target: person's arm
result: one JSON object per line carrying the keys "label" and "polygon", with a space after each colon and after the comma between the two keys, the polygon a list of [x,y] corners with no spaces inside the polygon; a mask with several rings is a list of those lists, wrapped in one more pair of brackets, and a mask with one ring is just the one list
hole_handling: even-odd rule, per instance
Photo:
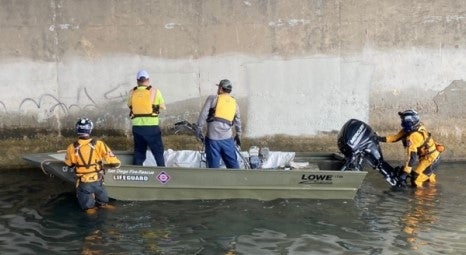
{"label": "person's arm", "polygon": [[132,100],[133,90],[135,89],[131,89],[128,94],[129,95],[127,101],[127,106],[131,108],[132,104]]}
{"label": "person's arm", "polygon": [[156,97],[154,101],[154,105],[158,105],[159,107],[159,111],[162,110],[166,110],[166,107],[164,99],[162,94],[160,90],[156,89]]}
{"label": "person's arm", "polygon": [[104,165],[111,167],[119,167],[121,164],[120,160],[116,157],[110,148],[102,141],[98,140],[96,143],[96,149],[99,155],[104,161]]}
{"label": "person's arm", "polygon": [[241,146],[241,132],[242,134],[241,120],[239,108],[238,104],[236,104],[236,110],[235,115],[233,121],[233,125],[235,128],[235,133],[234,140],[237,146]]}
{"label": "person's arm", "polygon": [[216,97],[215,95],[212,95],[208,96],[200,112],[197,122],[197,128],[201,131],[206,123],[210,108],[212,108],[216,99]]}
{"label": "person's arm", "polygon": [[73,144],[70,144],[67,148],[66,152],[65,157],[64,163],[69,167],[74,167],[76,164],[75,151]]}
{"label": "person's arm", "polygon": [[417,132],[413,132],[408,138],[407,136],[407,148],[406,146],[407,154],[407,160],[404,166],[404,172],[408,173],[409,174],[417,161],[417,151],[420,146],[424,143],[423,135]]}
{"label": "person's arm", "polygon": [[378,136],[377,139],[381,142],[392,143],[400,141],[405,135],[405,132],[402,130],[400,130],[397,134],[393,135],[388,135],[384,137],[385,136]]}
{"label": "person's arm", "polygon": [[237,136],[240,136],[242,132],[242,128],[240,112],[238,104],[236,106],[236,112],[233,120],[233,124],[235,128],[235,132]]}
{"label": "person's arm", "polygon": [[196,137],[199,141],[204,142],[204,137],[203,130],[204,126],[207,122],[207,118],[210,111],[216,101],[215,101],[217,97],[213,95],[210,95],[206,100],[201,110],[196,124],[196,128],[195,133]]}

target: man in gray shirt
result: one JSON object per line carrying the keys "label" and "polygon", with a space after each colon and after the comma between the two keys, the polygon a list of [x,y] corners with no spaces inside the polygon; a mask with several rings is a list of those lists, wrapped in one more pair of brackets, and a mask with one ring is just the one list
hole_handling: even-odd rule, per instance
{"label": "man in gray shirt", "polygon": [[[235,99],[230,94],[232,87],[232,82],[224,78],[218,85],[217,95],[210,95],[206,100],[198,118],[196,134],[198,139],[205,143],[205,149],[207,164],[208,168],[219,168],[222,159],[227,168],[239,168],[239,164],[237,158],[237,153],[236,145],[241,146],[240,137],[242,131],[241,126],[240,113],[238,105]],[[203,128],[207,124],[205,140],[203,134]],[[235,135],[233,139],[233,126],[235,129]]]}

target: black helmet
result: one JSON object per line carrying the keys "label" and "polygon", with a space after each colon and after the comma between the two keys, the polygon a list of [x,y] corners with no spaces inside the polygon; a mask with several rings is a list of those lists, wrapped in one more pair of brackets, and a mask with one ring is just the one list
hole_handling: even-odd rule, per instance
{"label": "black helmet", "polygon": [[77,122],[75,127],[77,135],[80,136],[89,136],[91,133],[93,128],[93,124],[92,121],[87,118],[79,118]]}
{"label": "black helmet", "polygon": [[232,88],[232,84],[230,80],[226,79],[222,79],[218,85],[220,87],[224,90],[228,92],[231,92]]}
{"label": "black helmet", "polygon": [[420,123],[420,118],[418,113],[414,110],[410,109],[411,110],[407,110],[398,113],[401,119],[401,125],[403,128],[405,132],[411,132],[417,128]]}

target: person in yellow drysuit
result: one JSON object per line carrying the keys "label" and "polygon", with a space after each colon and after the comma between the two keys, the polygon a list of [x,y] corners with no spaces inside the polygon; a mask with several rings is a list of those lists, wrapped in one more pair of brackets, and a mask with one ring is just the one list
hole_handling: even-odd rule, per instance
{"label": "person in yellow drysuit", "polygon": [[90,215],[96,212],[96,207],[112,207],[108,205],[109,199],[108,195],[103,185],[103,166],[120,168],[120,160],[115,156],[111,150],[103,141],[91,139],[90,135],[92,131],[93,127],[92,121],[86,118],[80,118],[76,124],[76,132],[78,136],[78,140],[68,146],[66,151],[65,164],[69,167],[75,169],[76,181],[76,194],[80,207]]}
{"label": "person in yellow drysuit", "polygon": [[[401,112],[398,113],[401,119],[401,123],[402,129],[397,134],[385,136],[386,137],[379,136],[378,140],[382,142],[393,143],[401,140],[406,149],[408,158],[405,164],[401,167],[402,171],[399,176],[399,180],[401,183],[405,183],[408,176],[410,176],[412,185],[419,187],[423,186],[424,182],[428,181],[432,183],[436,183],[436,176],[435,171],[439,163],[440,153],[443,147],[438,146],[424,125],[420,121],[419,113],[412,109]],[[415,165],[416,161],[419,161],[416,167]]]}

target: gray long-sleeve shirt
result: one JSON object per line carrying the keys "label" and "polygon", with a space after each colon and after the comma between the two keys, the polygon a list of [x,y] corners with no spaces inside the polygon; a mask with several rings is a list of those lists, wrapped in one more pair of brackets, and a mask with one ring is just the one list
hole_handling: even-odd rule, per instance
{"label": "gray long-sleeve shirt", "polygon": [[197,125],[200,130],[204,130],[203,129],[207,122],[207,130],[206,137],[212,140],[222,140],[230,138],[233,136],[232,127],[234,127],[237,135],[240,136],[242,131],[241,126],[240,112],[238,104],[236,104],[236,110],[232,126],[226,123],[219,121],[206,122],[209,113],[209,109],[216,106],[217,99],[217,95],[210,95],[206,100],[198,118]]}

